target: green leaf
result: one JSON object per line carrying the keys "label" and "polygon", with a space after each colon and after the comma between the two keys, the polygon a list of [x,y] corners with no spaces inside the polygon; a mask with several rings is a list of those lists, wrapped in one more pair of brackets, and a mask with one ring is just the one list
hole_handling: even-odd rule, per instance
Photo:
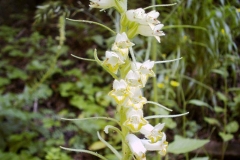
{"label": "green leaf", "polygon": [[237,121],[233,121],[229,123],[228,123],[226,127],[226,131],[229,133],[234,133],[238,131],[239,127],[239,125]]}
{"label": "green leaf", "polygon": [[191,100],[187,102],[190,104],[196,105],[202,107],[207,107],[211,109],[213,108],[208,104],[207,103],[200,100],[194,99]]}
{"label": "green leaf", "polygon": [[80,109],[82,109],[86,107],[86,101],[85,101],[83,96],[75,95],[70,99],[70,104]]}
{"label": "green leaf", "polygon": [[106,146],[103,142],[99,141],[98,141],[94,142],[94,143],[90,145],[89,150],[93,150],[93,151],[102,149],[106,147]]}
{"label": "green leaf", "polygon": [[0,87],[7,85],[11,82],[10,81],[8,78],[4,78],[0,77]]}
{"label": "green leaf", "polygon": [[174,120],[173,122],[173,119],[169,118],[165,118],[164,120],[163,118],[163,124],[164,122],[166,127],[171,129],[176,128],[177,124]]}
{"label": "green leaf", "polygon": [[222,113],[224,111],[223,108],[216,106],[214,107],[214,111],[218,113]]}
{"label": "green leaf", "polygon": [[184,138],[180,136],[176,135],[174,139],[176,139],[171,143],[170,143],[168,148],[168,152],[176,154],[186,153],[194,150],[199,148],[203,146],[209,142],[209,140],[202,140],[194,139]]}
{"label": "green leaf", "polygon": [[197,158],[193,158],[190,160],[209,160],[209,157],[195,157]]}
{"label": "green leaf", "polygon": [[221,132],[219,132],[219,135],[223,140],[225,142],[230,140],[233,139],[233,135],[232,134],[228,134]]}
{"label": "green leaf", "polygon": [[220,126],[220,124],[218,120],[214,118],[212,118],[204,117],[204,120],[208,123],[212,125],[216,125]]}
{"label": "green leaf", "polygon": [[104,46],[104,41],[103,37],[99,35],[94,35],[96,36],[92,36],[93,41],[99,45],[100,46]]}
{"label": "green leaf", "polygon": [[215,73],[222,75],[224,77],[228,77],[228,73],[225,69],[219,70],[221,69],[213,69],[212,72]]}
{"label": "green leaf", "polygon": [[217,92],[217,95],[219,99],[226,102],[228,100],[226,96],[222,93],[221,92]]}
{"label": "green leaf", "polygon": [[7,76],[11,79],[15,79],[19,78],[23,80],[26,80],[28,76],[27,75],[25,72],[17,68],[12,68],[7,74]]}
{"label": "green leaf", "polygon": [[66,83],[61,83],[59,86],[59,90],[62,97],[67,97],[71,95],[72,95],[72,91],[75,87],[74,83],[70,82],[64,82]]}

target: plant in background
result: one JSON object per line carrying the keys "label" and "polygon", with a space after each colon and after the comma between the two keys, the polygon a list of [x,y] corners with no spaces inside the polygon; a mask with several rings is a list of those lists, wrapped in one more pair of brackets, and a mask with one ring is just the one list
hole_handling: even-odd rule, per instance
{"label": "plant in background", "polygon": [[[186,115],[187,113],[176,115],[156,115],[144,117],[143,108],[145,104],[152,104],[167,110],[172,111],[157,102],[149,101],[144,97],[142,91],[150,77],[155,77],[155,74],[153,70],[154,65],[160,63],[165,63],[179,60],[180,58],[172,60],[160,61],[155,61],[147,60],[143,62],[138,62],[135,56],[133,48],[134,44],[130,40],[139,34],[145,36],[155,37],[159,43],[160,41],[160,36],[166,35],[160,30],[164,27],[158,19],[160,13],[154,10],[146,13],[144,10],[156,6],[151,6],[144,9],[140,8],[133,10],[127,10],[127,0],[91,0],[90,7],[95,8],[107,9],[113,7],[120,13],[121,17],[119,34],[107,27],[96,22],[81,20],[73,20],[69,19],[67,20],[91,23],[104,27],[116,35],[114,43],[112,45],[111,50],[105,51],[105,59],[102,61],[98,58],[96,49],[94,53],[94,61],[104,68],[114,79],[113,84],[113,90],[108,93],[113,98],[117,104],[116,109],[116,119],[107,117],[95,117],[79,119],[71,119],[61,118],[64,120],[80,121],[90,119],[103,119],[115,122],[118,126],[107,125],[104,130],[108,135],[109,129],[116,131],[121,136],[122,142],[121,152],[119,152],[101,137],[99,133],[97,133],[98,137],[115,155],[119,160],[127,160],[133,156],[136,159],[142,160],[146,159],[146,151],[157,151],[162,156],[166,155],[168,143],[166,139],[166,134],[162,131],[164,127],[164,123],[159,123],[154,126],[149,123],[149,119],[168,117],[176,117]],[[60,147],[67,150],[89,153],[98,157],[101,159],[107,159],[99,154],[88,150],[80,149],[75,149]],[[136,136],[137,132],[144,135],[145,139],[141,139]],[[81,59],[86,60],[85,58],[78,57]],[[173,3],[168,6],[174,5]]]}

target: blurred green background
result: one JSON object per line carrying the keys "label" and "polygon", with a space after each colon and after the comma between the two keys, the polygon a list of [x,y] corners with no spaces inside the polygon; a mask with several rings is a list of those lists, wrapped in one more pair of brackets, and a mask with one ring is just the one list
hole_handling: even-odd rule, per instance
{"label": "blurred green background", "polygon": [[[83,61],[75,58],[70,55],[93,59],[93,50],[97,47],[99,57],[103,58],[105,51],[111,47],[114,37],[110,32],[98,26],[89,24],[64,21],[66,17],[74,19],[82,19],[100,22],[113,29],[117,29],[116,20],[119,20],[119,15],[112,9],[100,12],[99,9],[89,9],[89,1],[61,0],[0,0],[0,140],[0,160],[7,160],[89,160],[98,159],[90,155],[62,150],[58,146],[65,146],[71,148],[84,148],[93,150],[104,155],[111,160],[115,159],[109,149],[98,141],[96,132],[100,131],[105,139],[119,150],[121,140],[114,132],[104,136],[102,130],[109,122],[101,120],[96,121],[92,120],[81,122],[71,122],[59,120],[61,117],[72,118],[79,118],[95,116],[106,116],[115,117],[115,104],[107,95],[110,90],[113,78],[94,62]],[[240,159],[240,132],[239,128],[240,118],[240,60],[239,56],[240,36],[240,0],[155,0],[156,4],[164,4],[177,2],[176,6],[155,8],[160,12],[160,20],[165,26],[163,30],[166,34],[159,45],[153,38],[139,36],[133,39],[137,60],[142,62],[146,59],[159,60],[168,60],[183,57],[180,61],[156,66],[155,71],[157,76],[148,83],[143,94],[149,99],[156,101],[172,109],[174,114],[190,112],[187,116],[178,118],[154,120],[153,123],[163,122],[167,125],[165,130],[169,143],[173,142],[168,154],[164,159],[193,159],[197,160],[218,159]],[[210,141],[205,146],[193,151],[182,146],[185,141],[179,140],[179,136],[194,140],[202,139]],[[151,5],[152,1],[145,1],[129,0],[127,8],[132,9]],[[170,114],[152,106],[147,106],[144,110],[146,115],[159,114]],[[150,152],[148,156],[151,160],[160,159],[155,154]]]}

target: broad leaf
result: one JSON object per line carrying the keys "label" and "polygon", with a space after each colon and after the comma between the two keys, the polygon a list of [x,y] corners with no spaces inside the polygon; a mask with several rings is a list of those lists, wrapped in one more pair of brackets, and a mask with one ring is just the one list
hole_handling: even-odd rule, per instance
{"label": "broad leaf", "polygon": [[238,131],[239,127],[239,125],[237,121],[233,121],[229,123],[228,123],[226,127],[227,132],[230,133],[234,133]]}
{"label": "broad leaf", "polygon": [[176,135],[175,138],[175,140],[171,143],[170,143],[168,148],[168,152],[176,154],[186,153],[194,150],[199,148],[203,146],[209,142],[209,140],[202,140],[194,139],[184,138],[180,136]]}
{"label": "broad leaf", "polygon": [[214,118],[212,118],[204,117],[204,120],[208,123],[212,125],[216,125],[220,126],[220,124],[218,120]]}
{"label": "broad leaf", "polygon": [[232,134],[228,134],[221,132],[219,132],[219,136],[224,140],[222,141],[226,141],[225,142],[230,140],[233,139],[233,135]]}

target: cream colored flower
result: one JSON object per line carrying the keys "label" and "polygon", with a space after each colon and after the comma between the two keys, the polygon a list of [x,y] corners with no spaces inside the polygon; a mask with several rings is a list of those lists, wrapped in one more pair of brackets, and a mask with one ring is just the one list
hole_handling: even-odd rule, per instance
{"label": "cream colored flower", "polygon": [[160,123],[158,124],[154,127],[150,124],[147,124],[141,128],[140,132],[145,135],[146,138],[150,140],[151,143],[155,143],[161,139],[162,139],[163,135],[162,128],[163,130],[164,124],[163,122],[162,124]]}
{"label": "cream colored flower", "polygon": [[141,141],[145,148],[149,151],[158,151],[158,153],[164,156],[165,154],[166,156],[166,154],[168,143],[166,140],[166,135],[163,131],[163,135],[162,140],[158,141],[154,143],[150,143],[152,142],[148,140],[141,140]]}
{"label": "cream colored flower", "polygon": [[123,125],[124,125],[129,128],[132,132],[138,132],[141,128],[143,126],[147,124],[149,122],[147,121],[143,118],[143,111],[141,109],[137,109],[137,110],[132,108],[128,108],[130,109],[127,112],[127,119],[124,123]]}
{"label": "cream colored flower", "polygon": [[110,93],[109,91],[109,95],[113,97],[115,99],[116,103],[121,104],[123,103],[126,98],[129,94],[128,85],[123,79],[119,80],[114,80],[113,85],[113,89]]}
{"label": "cream colored flower", "polygon": [[131,21],[133,21],[139,23],[143,23],[145,19],[146,16],[145,11],[144,9],[140,8],[133,10],[128,10],[126,13],[127,18]]}
{"label": "cream colored flower", "polygon": [[125,79],[126,79],[127,82],[130,86],[135,87],[142,87],[143,85],[142,84],[141,77],[140,73],[136,71],[130,70],[127,74]]}
{"label": "cream colored flower", "polygon": [[148,14],[147,12],[146,19],[146,23],[148,24],[152,24],[156,25],[160,23],[161,22],[156,19],[159,17],[159,14],[160,16],[159,12],[155,11],[154,9],[152,12],[151,10]]}
{"label": "cream colored flower", "polygon": [[90,0],[90,5],[88,5],[92,8],[96,8],[107,9],[115,6],[116,5],[115,0]]}
{"label": "cream colored flower", "polygon": [[144,87],[149,77],[154,77],[155,75],[155,74],[152,69],[154,65],[154,61],[146,60],[148,61],[146,61],[143,63],[138,63],[140,62],[134,63],[131,64],[131,69],[137,73],[139,74],[140,78],[141,86],[143,86]]}
{"label": "cream colored flower", "polygon": [[161,29],[162,29],[164,25],[162,24],[158,24],[154,26],[148,25],[140,25],[138,28],[138,29],[137,33],[144,36],[154,36],[160,44],[160,36],[164,36],[165,35]]}
{"label": "cream colored flower", "polygon": [[161,22],[157,20],[158,16],[159,16],[159,12],[158,12],[154,10],[149,12],[150,13],[145,13],[145,10],[141,8],[139,8],[135,10],[128,10],[126,13],[127,18],[131,21],[144,25],[156,25],[160,23]]}
{"label": "cream colored flower", "polygon": [[125,32],[121,33],[118,33],[116,37],[115,42],[114,44],[118,47],[122,49],[131,47],[135,45],[135,44],[130,41],[127,36]]}
{"label": "cream colored flower", "polygon": [[133,134],[129,134],[126,136],[126,140],[131,151],[134,155],[136,159],[137,160],[146,160],[146,155],[145,157],[146,149],[143,145],[141,141],[138,137]]}
{"label": "cream colored flower", "polygon": [[130,87],[129,90],[130,94],[131,93],[127,99],[126,103],[123,105],[129,107],[133,107],[135,109],[142,109],[143,105],[146,104],[147,100],[146,98],[142,96],[142,92],[140,88],[136,87]]}
{"label": "cream colored flower", "polygon": [[109,68],[110,71],[116,74],[120,65],[123,64],[124,64],[124,62],[118,54],[114,52],[110,51],[106,51],[105,55],[106,57],[105,61],[103,62],[103,66],[104,65]]}

